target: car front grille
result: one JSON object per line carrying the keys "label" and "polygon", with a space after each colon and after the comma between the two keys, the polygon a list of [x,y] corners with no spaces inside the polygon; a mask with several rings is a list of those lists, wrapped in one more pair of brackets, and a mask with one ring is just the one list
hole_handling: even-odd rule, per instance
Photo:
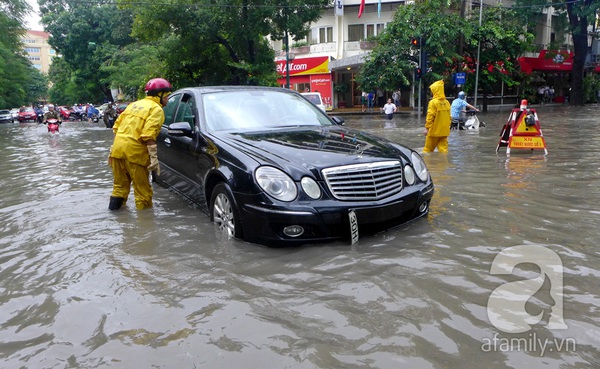
{"label": "car front grille", "polygon": [[334,197],[340,200],[377,200],[385,198],[402,191],[402,166],[400,161],[385,161],[372,163],[358,164],[329,168],[322,170],[325,180]]}

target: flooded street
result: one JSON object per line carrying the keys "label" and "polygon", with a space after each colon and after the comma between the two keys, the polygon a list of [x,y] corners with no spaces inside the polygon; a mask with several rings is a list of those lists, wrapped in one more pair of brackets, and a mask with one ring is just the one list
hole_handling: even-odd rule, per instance
{"label": "flooded street", "polygon": [[[510,109],[478,115],[487,126],[479,131],[452,131],[447,155],[435,152],[424,156],[436,187],[429,217],[374,236],[363,236],[357,244],[333,243],[301,247],[276,249],[222,238],[207,216],[167,189],[154,186],[154,209],[111,212],[107,210],[113,177],[105,162],[113,134],[101,124],[64,122],[59,135],[49,136],[45,126],[33,124],[0,124],[1,173],[0,202],[0,368],[209,368],[213,369],[350,368],[600,368],[600,118],[597,105],[581,107],[537,107],[549,154],[513,149],[509,158],[505,148],[495,151]],[[389,123],[382,114],[369,117],[345,117],[346,125],[379,135],[420,150],[424,142],[424,117],[398,115]],[[519,266],[502,273],[491,270],[498,255],[508,251],[522,252]],[[546,261],[546,254],[558,257],[553,264]],[[528,328],[517,333],[519,321]]]}

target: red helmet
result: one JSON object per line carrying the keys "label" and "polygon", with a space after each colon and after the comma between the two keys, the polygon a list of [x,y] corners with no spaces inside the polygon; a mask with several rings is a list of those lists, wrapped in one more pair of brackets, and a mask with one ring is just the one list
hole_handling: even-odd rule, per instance
{"label": "red helmet", "polygon": [[172,85],[166,79],[160,78],[154,78],[147,82],[145,87],[145,91],[148,96],[157,96],[161,92],[172,92]]}

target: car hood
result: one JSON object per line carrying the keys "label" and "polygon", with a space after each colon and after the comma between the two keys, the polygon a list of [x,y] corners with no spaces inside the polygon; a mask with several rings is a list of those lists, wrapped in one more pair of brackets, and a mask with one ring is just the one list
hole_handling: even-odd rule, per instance
{"label": "car hood", "polygon": [[359,131],[339,126],[329,127],[304,127],[282,130],[232,134],[231,138],[236,149],[255,159],[260,164],[269,164],[287,169],[288,173],[297,178],[296,173],[300,176],[309,168],[318,178],[321,169],[336,166],[391,160],[398,160],[402,158],[407,161],[411,150],[407,148],[378,137]]}

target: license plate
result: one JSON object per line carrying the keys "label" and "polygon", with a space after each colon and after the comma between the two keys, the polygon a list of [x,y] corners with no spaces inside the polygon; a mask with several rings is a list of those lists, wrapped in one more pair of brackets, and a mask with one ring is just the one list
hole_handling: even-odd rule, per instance
{"label": "license plate", "polygon": [[359,240],[359,236],[358,223],[356,214],[354,210],[350,210],[349,213],[349,219],[351,234],[351,244],[354,245]]}

